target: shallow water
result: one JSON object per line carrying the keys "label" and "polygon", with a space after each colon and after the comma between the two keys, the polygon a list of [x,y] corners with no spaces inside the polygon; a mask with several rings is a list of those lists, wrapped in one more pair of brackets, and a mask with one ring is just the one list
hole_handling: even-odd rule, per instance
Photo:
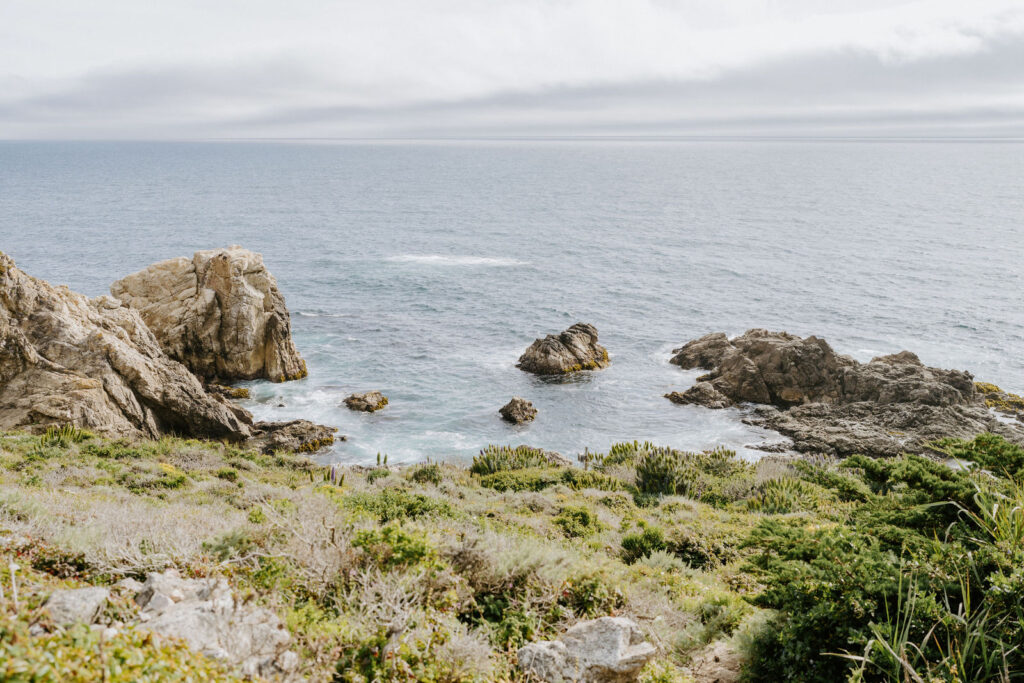
{"label": "shallow water", "polygon": [[[348,438],[323,459],[363,463],[386,451],[391,462],[468,457],[487,443],[529,443],[570,454],[633,438],[689,448],[756,443],[768,435],[740,423],[741,413],[672,405],[661,394],[688,386],[696,375],[666,364],[672,348],[706,332],[764,327],[824,336],[838,350],[862,360],[907,348],[932,365],[962,368],[1011,390],[1024,390],[1024,225],[1024,145],[1011,143],[839,142],[515,142],[375,143],[370,144],[0,143],[0,244],[27,272],[93,295],[104,293],[111,281],[157,260],[234,242],[263,253],[291,308],[295,340],[309,363],[310,378],[281,385],[255,383],[249,407],[261,420],[303,417],[338,426]],[[514,368],[517,357],[535,337],[559,331],[578,320],[595,324],[613,359],[610,369],[558,381],[537,379]],[[502,423],[496,412],[513,394],[528,397],[540,411],[536,422],[520,428]],[[392,403],[377,415],[355,414],[339,406],[345,394],[380,388]]]}

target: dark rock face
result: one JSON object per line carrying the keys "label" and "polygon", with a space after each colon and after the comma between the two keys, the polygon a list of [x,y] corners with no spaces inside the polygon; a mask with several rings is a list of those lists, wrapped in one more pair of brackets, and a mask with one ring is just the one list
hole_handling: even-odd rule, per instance
{"label": "dark rock face", "polygon": [[741,403],[754,403],[773,407],[758,409],[747,421],[776,430],[793,439],[796,450],[841,455],[853,454],[890,455],[923,449],[926,443],[944,436],[970,436],[983,431],[997,432],[1015,441],[1024,441],[1024,431],[997,421],[982,401],[968,372],[927,367],[910,351],[876,358],[865,364],[835,353],[825,341],[816,337],[800,338],[786,333],[755,329],[729,341],[723,334],[706,335],[679,348],[672,362],[685,368],[708,367],[712,370],[688,390],[666,395],[672,402],[722,408]]}
{"label": "dark rock face", "polygon": [[374,412],[383,408],[388,405],[388,399],[379,391],[369,391],[371,392],[357,393],[353,394],[344,399],[344,404],[350,409],[355,411],[370,412]]}
{"label": "dark rock face", "polygon": [[514,424],[519,424],[533,420],[536,416],[538,411],[533,406],[531,402],[519,397],[514,397],[511,401],[501,408],[499,412],[503,419]]}
{"label": "dark rock face", "polygon": [[558,335],[549,335],[543,339],[538,339],[520,356],[517,367],[525,371],[540,375],[556,375],[585,370],[605,369],[610,363],[608,352],[604,347],[598,344],[598,332],[594,326],[586,323],[577,323]]}

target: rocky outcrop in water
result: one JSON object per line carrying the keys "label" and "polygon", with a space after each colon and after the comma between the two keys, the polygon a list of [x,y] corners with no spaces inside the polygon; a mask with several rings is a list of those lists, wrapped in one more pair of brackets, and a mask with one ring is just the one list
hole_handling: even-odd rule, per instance
{"label": "rocky outcrop in water", "polygon": [[205,381],[231,381],[260,378],[278,382],[306,377],[306,367],[291,338],[289,313],[275,279],[267,270],[260,255],[236,246],[230,248],[195,252],[192,258],[180,257],[158,262],[111,285],[112,295],[139,312],[168,355],[184,364]]}
{"label": "rocky outcrop in water", "polygon": [[747,421],[776,430],[792,439],[797,450],[837,454],[895,455],[901,452],[922,450],[928,442],[943,436],[968,437],[983,431],[993,431],[1018,441],[1024,440],[1024,433],[995,419],[978,394],[969,372],[926,367],[913,353],[905,351],[863,363],[835,353],[825,341],[816,337],[801,338],[787,333],[755,329],[730,340],[719,333],[697,339],[676,350],[672,362],[684,368],[702,368],[711,370],[686,391],[666,395],[675,402],[721,408],[746,402],[771,406],[757,409]]}
{"label": "rocky outcrop in water", "polygon": [[[0,429],[43,430],[50,426],[73,424],[105,435],[132,438],[158,438],[166,433],[243,442],[256,437],[256,444],[271,443],[282,426],[275,423],[254,424],[251,414],[222,396],[208,392],[195,375],[182,364],[168,357],[138,312],[107,296],[90,299],[63,286],[56,287],[22,272],[10,257],[0,252]],[[308,446],[325,444],[324,430],[334,430],[302,421],[301,425],[291,424],[278,440]]]}
{"label": "rocky outcrop in water", "polygon": [[603,617],[578,623],[555,640],[530,643],[519,650],[517,656],[519,669],[534,680],[549,682],[606,683],[624,683],[637,680],[641,670],[656,653],[654,646],[647,642],[636,623],[624,617]]}
{"label": "rocky outcrop in water", "polygon": [[504,420],[513,424],[520,424],[534,420],[538,412],[531,402],[519,397],[515,397],[498,411]]}
{"label": "rocky outcrop in water", "polygon": [[389,401],[380,391],[368,391],[370,392],[356,393],[352,394],[345,398],[343,403],[351,410],[365,412],[375,412],[382,409],[388,405]]}
{"label": "rocky outcrop in water", "polygon": [[610,363],[608,352],[604,347],[598,344],[598,332],[594,326],[586,323],[578,323],[557,335],[549,335],[542,339],[537,339],[519,358],[517,367],[525,371],[540,375],[556,375],[585,370],[605,369]]}

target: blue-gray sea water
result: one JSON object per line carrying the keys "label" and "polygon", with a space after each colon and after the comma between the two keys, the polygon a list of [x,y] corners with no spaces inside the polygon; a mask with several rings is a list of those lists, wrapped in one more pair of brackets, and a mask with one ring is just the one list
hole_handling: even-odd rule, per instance
{"label": "blue-gray sea water", "polygon": [[[292,311],[294,338],[309,364],[310,378],[285,384],[254,383],[249,408],[261,419],[304,417],[336,426],[350,438],[323,457],[325,461],[364,462],[388,452],[391,462],[469,457],[486,443],[529,443],[572,455],[585,447],[602,450],[617,440],[645,439],[685,448],[754,444],[766,435],[741,423],[741,413],[672,405],[662,394],[688,386],[696,375],[667,364],[672,348],[703,333],[763,327],[824,336],[838,351],[863,359],[908,348],[929,364],[964,369],[1013,391],[1024,388],[1024,145],[1011,143],[887,142],[482,141],[336,144],[146,143],[0,143],[0,246],[28,273],[91,295],[106,293],[109,282],[160,259],[238,243],[263,254]],[[578,321],[596,324],[613,361],[609,369],[559,382],[540,380],[514,368],[518,356],[532,340]],[[515,428],[500,421],[496,410],[515,394],[529,398],[540,411],[535,423]],[[356,414],[338,405],[349,392],[380,388],[392,403],[378,414]]]}

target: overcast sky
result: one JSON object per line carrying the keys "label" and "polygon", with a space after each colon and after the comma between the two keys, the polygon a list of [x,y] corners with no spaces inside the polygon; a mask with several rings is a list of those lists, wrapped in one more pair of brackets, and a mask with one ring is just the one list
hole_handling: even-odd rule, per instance
{"label": "overcast sky", "polygon": [[1024,0],[406,0],[178,0],[158,3],[135,0],[0,0],[0,138],[265,138],[604,135],[861,135],[1024,136]]}

